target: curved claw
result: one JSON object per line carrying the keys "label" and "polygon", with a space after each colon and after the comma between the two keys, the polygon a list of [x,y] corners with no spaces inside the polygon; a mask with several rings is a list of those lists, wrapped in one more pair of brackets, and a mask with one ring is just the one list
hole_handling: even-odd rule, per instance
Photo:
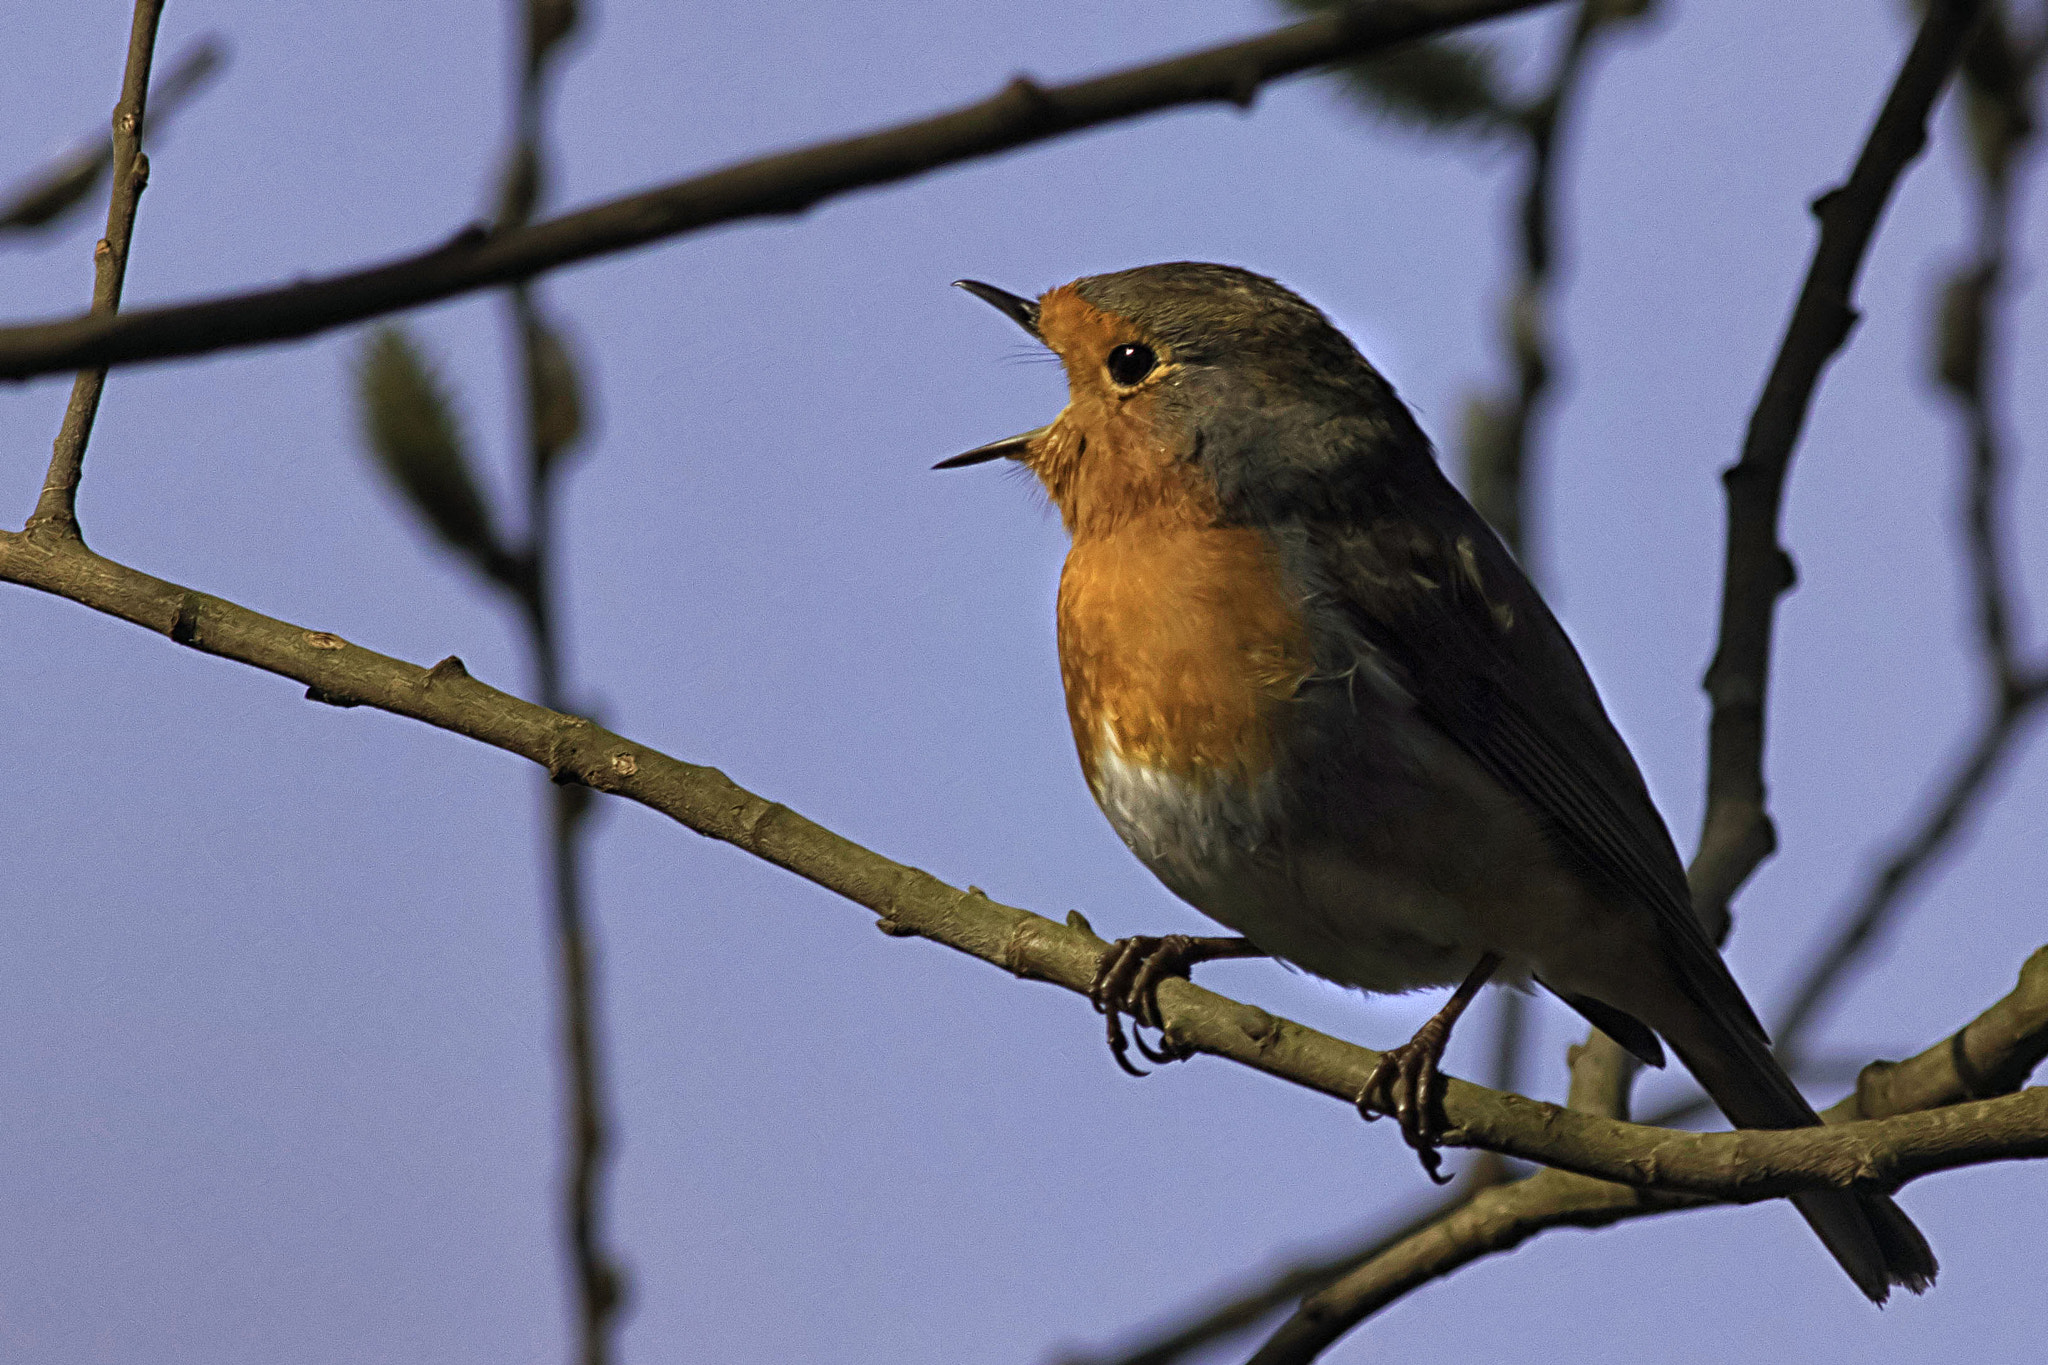
{"label": "curved claw", "polygon": [[1452,1178],[1441,1174],[1442,1158],[1437,1148],[1444,1128],[1441,1104],[1442,1078],[1436,1064],[1441,1045],[1432,1047],[1427,1028],[1411,1042],[1383,1053],[1356,1098],[1356,1108],[1367,1122],[1389,1115],[1397,1120],[1404,1141],[1414,1151],[1432,1183],[1449,1184]]}
{"label": "curved claw", "polygon": [[[1132,1063],[1127,1055],[1133,1039],[1139,1054],[1161,1066],[1193,1056],[1194,1049],[1168,1038],[1157,1000],[1158,983],[1171,976],[1186,976],[1191,965],[1216,958],[1261,955],[1244,939],[1200,938],[1184,935],[1133,936],[1116,941],[1103,956],[1088,993],[1092,1006],[1105,1017],[1107,1041],[1114,1060],[1128,1074],[1141,1077],[1152,1074]],[[1147,1042],[1143,1030],[1149,1028],[1161,1034],[1157,1045]],[[1121,1020],[1128,1014],[1133,1027],[1127,1037]]]}
{"label": "curved claw", "polygon": [[[1142,1078],[1151,1073],[1128,1060],[1129,1042],[1122,1024],[1123,1006],[1128,994],[1129,979],[1135,970],[1134,964],[1142,950],[1140,938],[1126,938],[1117,941],[1103,957],[1088,993],[1091,1004],[1105,1019],[1107,1043],[1117,1066],[1129,1075]],[[1140,1034],[1139,1050],[1149,1056],[1150,1052]]]}
{"label": "curved claw", "polygon": [[1442,1047],[1427,1028],[1409,1043],[1384,1053],[1355,1100],[1360,1116],[1370,1122],[1384,1115],[1395,1117],[1406,1145],[1415,1151],[1427,1175],[1435,1184],[1448,1184],[1451,1178],[1441,1174],[1442,1159],[1437,1149],[1445,1126],[1441,1107],[1442,1077],[1436,1063]]}
{"label": "curved claw", "polygon": [[1441,1174],[1442,1159],[1437,1148],[1447,1124],[1442,1108],[1444,1085],[1439,1063],[1456,1020],[1500,963],[1498,954],[1486,952],[1442,1008],[1406,1044],[1383,1053],[1358,1094],[1355,1106],[1367,1122],[1386,1114],[1397,1118],[1404,1141],[1415,1151],[1426,1173],[1435,1184],[1449,1184],[1451,1178]]}

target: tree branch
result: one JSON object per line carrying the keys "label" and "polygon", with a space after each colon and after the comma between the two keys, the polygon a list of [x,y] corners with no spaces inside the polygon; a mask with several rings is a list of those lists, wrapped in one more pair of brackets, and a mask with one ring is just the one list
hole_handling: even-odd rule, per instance
{"label": "tree branch", "polygon": [[1965,431],[1967,467],[1961,521],[1985,695],[1975,733],[1911,833],[1900,836],[1800,979],[1776,1036],[1781,1053],[1796,1056],[1810,1026],[1836,986],[1907,901],[1909,892],[1947,851],[2048,697],[2048,660],[2028,663],[2011,638],[2017,596],[2003,534],[2005,456],[1994,384],[1998,355],[1997,310],[2006,299],[2016,174],[2035,132],[2031,108],[2032,86],[2048,48],[2039,37],[2024,48],[2014,40],[1994,6],[1964,52],[1962,71],[1978,184],[1974,258],[1955,272],[1934,320],[1935,378],[1959,409]]}
{"label": "tree branch", "polygon": [[1220,101],[1248,107],[1264,83],[1323,64],[1535,6],[1547,0],[1371,0],[1253,38],[1071,84],[1044,87],[1021,75],[995,96],[948,113],[750,161],[527,226],[492,232],[473,226],[436,249],[350,273],[227,297],[128,313],[118,320],[87,317],[0,328],[0,378],[18,378],[89,366],[118,365],[288,339],[487,287],[508,284],[558,267],[741,219],[798,213],[832,197],[1163,109]]}
{"label": "tree branch", "polygon": [[[1360,1322],[1414,1290],[1484,1256],[1506,1253],[1538,1233],[1557,1227],[1594,1228],[1698,1205],[1695,1199],[1595,1180],[1552,1168],[1517,1183],[1483,1191],[1435,1225],[1423,1228],[1310,1297],[1253,1358],[1253,1365],[1305,1365]],[[1855,1093],[1822,1114],[1827,1124],[1891,1117],[2017,1087],[2048,1052],[2048,948],[2042,948],[2024,963],[2016,989],[1955,1034],[1903,1063],[1874,1063],[1864,1069]]]}
{"label": "tree branch", "polygon": [[[41,589],[169,635],[172,641],[299,680],[316,700],[342,706],[368,705],[471,737],[544,765],[552,777],[632,799],[876,911],[885,933],[928,938],[1028,978],[1086,995],[1108,947],[1077,914],[1064,926],[889,860],[735,784],[715,769],[684,763],[589,723],[524,701],[472,679],[456,658],[425,669],[146,575],[103,558],[76,541],[39,541],[18,533],[0,533],[0,578]],[[1963,1163],[2037,1154],[2048,1139],[2048,1093],[1987,1101],[1969,1109],[1996,1137],[1986,1143],[1944,1126],[1895,1119],[1858,1125],[1847,1139],[1834,1130],[1692,1134],[1649,1128],[1584,1114],[1451,1079],[1444,1095],[1448,1145],[1475,1147],[1605,1179],[1740,1201],[1774,1197],[1800,1189],[1872,1181],[1888,1185]],[[1210,1053],[1351,1104],[1379,1055],[1175,978],[1158,987],[1166,1039],[1177,1048]]]}
{"label": "tree branch", "polygon": [[1813,203],[1821,228],[1807,276],[1748,427],[1740,460],[1723,475],[1729,508],[1718,648],[1703,683],[1712,703],[1706,811],[1695,866],[1695,905],[1715,938],[1725,930],[1729,900],[1775,847],[1776,836],[1766,805],[1763,759],[1771,639],[1777,600],[1795,581],[1793,562],[1777,538],[1784,479],[1821,372],[1846,341],[1856,319],[1851,299],[1867,248],[1897,179],[1925,147],[1927,118],[1983,8],[1981,0],[1933,0],[1848,180]]}
{"label": "tree branch", "polygon": [[[150,69],[163,0],[135,0],[121,95],[113,113],[112,142],[113,175],[106,229],[94,250],[95,276],[91,317],[111,320],[119,307],[138,202],[150,169],[141,148]],[[76,378],[37,505],[25,528],[27,534],[79,538],[76,499],[85,449],[89,441],[108,372],[102,367],[82,370]]]}
{"label": "tree branch", "polygon": [[1179,1323],[1158,1329],[1147,1341],[1107,1357],[1070,1356],[1060,1365],[1170,1365],[1195,1351],[1254,1326],[1275,1311],[1322,1287],[1440,1220],[1505,1179],[1505,1163],[1494,1159],[1475,1162],[1460,1176],[1455,1187],[1391,1227],[1377,1227],[1344,1249],[1307,1258],[1264,1277],[1259,1283],[1225,1294],[1216,1306],[1196,1311]]}

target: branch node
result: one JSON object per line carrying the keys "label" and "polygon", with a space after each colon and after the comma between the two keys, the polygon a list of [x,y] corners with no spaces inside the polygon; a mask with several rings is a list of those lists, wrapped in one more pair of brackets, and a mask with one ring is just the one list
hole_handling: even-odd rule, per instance
{"label": "branch node", "polygon": [[1262,87],[1264,75],[1255,65],[1247,63],[1237,68],[1223,94],[1223,98],[1242,111],[1252,111]]}
{"label": "branch node", "polygon": [[179,645],[193,646],[198,638],[201,600],[198,594],[187,591],[180,594],[177,610],[168,633],[170,639]]}
{"label": "branch node", "polygon": [[1057,106],[1044,87],[1028,74],[1019,73],[1005,86],[1000,98],[1015,109],[1014,118],[1028,125],[1035,126],[1051,122],[1057,112]]}
{"label": "branch node", "polygon": [[363,704],[360,700],[345,695],[328,692],[316,685],[312,685],[307,688],[305,695],[307,700],[343,709],[356,707]]}
{"label": "branch node", "polygon": [[472,221],[456,231],[434,254],[438,255],[470,251],[483,244],[490,237],[490,227],[481,221]]}
{"label": "branch node", "polygon": [[463,662],[458,656],[450,655],[436,663],[421,676],[420,685],[422,691],[428,690],[438,683],[444,683],[459,679],[467,679],[469,675]]}
{"label": "branch node", "polygon": [[1777,593],[1782,594],[1790,591],[1798,584],[1798,571],[1796,562],[1789,551],[1781,545],[1776,547]]}
{"label": "branch node", "polygon": [[885,916],[875,920],[875,927],[884,934],[893,937],[908,937],[917,936],[917,931],[897,920]]}
{"label": "branch node", "polygon": [[344,649],[347,642],[337,635],[323,631],[305,631],[302,635],[304,643],[311,648],[324,651],[338,651]]}

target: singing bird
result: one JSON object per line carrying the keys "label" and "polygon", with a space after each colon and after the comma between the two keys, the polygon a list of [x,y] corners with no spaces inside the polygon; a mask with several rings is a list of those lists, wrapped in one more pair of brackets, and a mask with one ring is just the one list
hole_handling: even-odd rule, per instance
{"label": "singing bird", "polygon": [[[1545,986],[1649,1066],[1663,1065],[1662,1037],[1735,1125],[1780,1130],[1819,1119],[1772,1055],[1764,1029],[1695,916],[1679,854],[1573,645],[1505,547],[1437,467],[1429,441],[1391,386],[1319,310],[1274,281],[1235,267],[1183,261],[1082,278],[1031,300],[976,281],[960,281],[1059,356],[1070,400],[1050,424],[940,462],[943,469],[1009,457],[1040,479],[1072,539],[1057,593],[1057,645],[1071,728],[1088,787],[1122,840],[1170,890],[1243,938],[1135,938],[1108,953],[1096,993],[1123,1064],[1120,1012],[1157,1023],[1149,992],[1160,977],[1213,957],[1271,955],[1336,983],[1379,994],[1456,984],[1450,1004],[1376,1070],[1359,1099],[1362,1113],[1391,1112],[1426,1157],[1440,1132],[1436,1066],[1453,1020],[1488,979]],[[1924,1290],[1937,1266],[1919,1229],[1882,1193],[1804,1192],[1792,1200],[1863,1293],[1881,1303],[1893,1284]]]}

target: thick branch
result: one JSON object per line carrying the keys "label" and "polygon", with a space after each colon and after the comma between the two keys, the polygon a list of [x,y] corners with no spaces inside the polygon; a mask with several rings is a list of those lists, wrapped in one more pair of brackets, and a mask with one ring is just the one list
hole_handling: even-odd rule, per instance
{"label": "thick branch", "polygon": [[[106,231],[94,250],[95,279],[90,317],[110,320],[118,311],[138,202],[150,169],[141,148],[150,69],[163,0],[136,0],[121,94],[112,118],[112,181]],[[38,502],[27,526],[28,532],[77,537],[76,498],[84,454],[95,420],[108,371],[103,367],[83,370],[76,378]]]}
{"label": "thick branch", "polygon": [[[177,642],[307,684],[311,698],[342,706],[369,705],[459,733],[541,763],[557,781],[574,781],[645,804],[702,834],[723,840],[879,913],[886,933],[925,937],[1030,978],[1086,995],[1107,946],[1075,916],[1064,926],[889,860],[740,787],[713,769],[681,762],[577,718],[534,705],[476,681],[452,658],[427,670],[157,579],[104,559],[77,542],[46,542],[0,533],[0,578],[39,588],[168,635]],[[1968,1113],[1995,1136],[1989,1143],[1947,1126],[1904,1120],[1858,1124],[1846,1139],[1839,1130],[1689,1134],[1622,1123],[1450,1080],[1443,1100],[1452,1142],[1609,1179],[1738,1200],[1769,1198],[1803,1188],[1871,1181],[1887,1185],[1966,1162],[2040,1154],[2048,1142],[2048,1092],[1983,1102]],[[1170,1043],[1223,1057],[1351,1104],[1380,1055],[1174,978],[1158,987]]]}
{"label": "thick branch", "polygon": [[524,227],[489,233],[473,227],[440,248],[359,271],[274,289],[131,313],[115,320],[88,317],[0,329],[0,378],[19,378],[86,366],[115,365],[293,338],[474,290],[521,280],[557,267],[740,219],[801,212],[831,197],[1162,109],[1221,101],[1247,106],[1267,81],[1534,6],[1545,0],[1373,0],[1249,39],[1079,82],[1043,87],[1022,76],[990,99],[893,128],[768,156]]}
{"label": "thick branch", "polygon": [[1934,0],[1848,180],[1814,202],[1821,230],[1804,284],[1748,428],[1740,461],[1724,474],[1729,510],[1719,644],[1703,684],[1712,702],[1706,815],[1695,866],[1696,902],[1712,933],[1723,926],[1731,896],[1776,846],[1763,777],[1764,720],[1776,601],[1795,581],[1792,561],[1777,539],[1785,476],[1822,370],[1845,342],[1857,318],[1851,301],[1867,248],[1898,178],[1926,145],[1926,120],[1982,10],[1981,0]]}

